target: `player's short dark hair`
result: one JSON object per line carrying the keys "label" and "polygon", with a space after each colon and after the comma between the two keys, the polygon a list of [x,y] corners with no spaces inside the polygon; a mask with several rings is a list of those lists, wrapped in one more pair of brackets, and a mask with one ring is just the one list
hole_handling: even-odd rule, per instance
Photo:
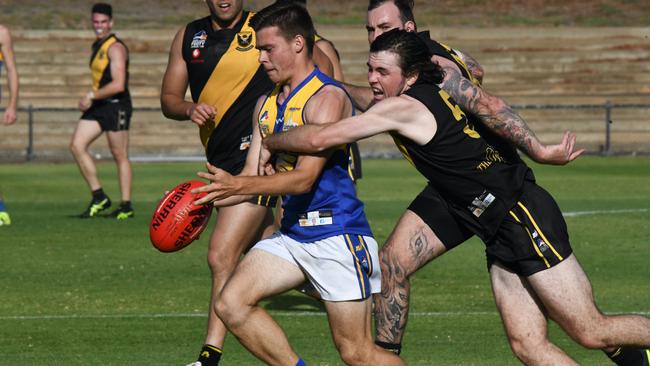
{"label": "player's short dark hair", "polygon": [[415,23],[413,12],[414,4],[414,0],[370,0],[367,10],[369,11],[373,10],[377,8],[385,3],[391,2],[395,4],[399,11],[401,21],[404,23],[411,21]]}
{"label": "player's short dark hair", "polygon": [[275,26],[288,42],[297,35],[302,36],[305,40],[309,56],[313,54],[314,41],[316,32],[310,15],[304,6],[291,2],[285,2],[283,3],[275,3],[264,8],[255,14],[250,20],[249,25],[257,32],[263,28]]}
{"label": "player's short dark hair", "polygon": [[418,80],[419,81],[435,84],[440,84],[444,78],[444,72],[440,66],[436,63],[431,61],[431,54],[427,46],[422,39],[420,39],[416,33],[398,29],[393,29],[382,34],[375,39],[370,46],[370,53],[377,53],[383,51],[391,52],[399,56],[399,67],[401,68],[403,76],[411,76],[415,73],[419,73]]}
{"label": "player's short dark hair", "polygon": [[97,13],[104,14],[112,18],[112,7],[110,4],[104,3],[97,3],[93,5],[91,13]]}

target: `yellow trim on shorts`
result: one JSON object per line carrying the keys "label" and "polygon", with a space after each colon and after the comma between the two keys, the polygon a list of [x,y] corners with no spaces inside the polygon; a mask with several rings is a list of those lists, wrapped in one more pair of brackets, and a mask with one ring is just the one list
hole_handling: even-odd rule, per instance
{"label": "yellow trim on shorts", "polygon": [[647,356],[647,360],[645,361],[650,361],[650,349],[646,349],[645,351]]}
{"label": "yellow trim on shorts", "polygon": [[617,356],[621,353],[622,349],[622,348],[619,347],[610,357],[612,358]]}
{"label": "yellow trim on shorts", "polygon": [[372,258],[370,254],[370,252],[364,240],[362,235],[358,235],[358,238],[360,243],[364,249],[366,256],[368,260],[368,266],[369,270],[368,277],[372,276],[373,271],[373,267]]}
{"label": "yellow trim on shorts", "polygon": [[363,275],[362,274],[363,272],[360,266],[360,262],[358,257],[357,256],[352,243],[350,239],[349,235],[346,234],[344,235],[348,244],[348,247],[355,259],[355,265],[357,269],[357,272],[362,289],[362,298],[365,298],[366,290],[366,286]]}
{"label": "yellow trim on shorts", "polygon": [[[533,247],[539,256],[539,257],[543,259],[547,268],[551,267],[548,261],[544,256],[537,246],[529,230],[525,225],[524,227],[531,241]],[[517,222],[521,224],[521,222],[515,214],[511,211],[509,211],[509,212]]]}
{"label": "yellow trim on shorts", "polygon": [[531,215],[528,210],[521,202],[517,202],[517,203],[527,215],[531,221],[533,225],[538,232],[539,234],[542,238],[548,245],[556,256],[560,261],[563,261],[564,259],[556,250],[551,243],[545,236],[541,230],[538,226],[536,222]]}

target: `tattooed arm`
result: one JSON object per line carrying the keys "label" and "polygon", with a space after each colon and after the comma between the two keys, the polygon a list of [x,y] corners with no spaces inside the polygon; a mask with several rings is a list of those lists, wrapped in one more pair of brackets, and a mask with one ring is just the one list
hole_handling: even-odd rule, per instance
{"label": "tattooed arm", "polygon": [[460,57],[466,65],[473,77],[477,79],[481,84],[483,83],[484,71],[483,67],[479,64],[477,60],[472,57],[468,54],[458,50],[454,50],[455,53],[460,56]]}
{"label": "tattooed arm", "polygon": [[584,152],[584,149],[574,150],[576,138],[575,134],[569,131],[565,132],[561,144],[545,145],[541,143],[522,117],[517,114],[504,100],[488,93],[463,76],[457,66],[451,61],[435,55],[431,60],[439,63],[445,73],[445,78],[440,86],[467,112],[474,114],[489,128],[498,135],[508,140],[532,159],[540,163],[559,165],[563,165],[575,159]]}

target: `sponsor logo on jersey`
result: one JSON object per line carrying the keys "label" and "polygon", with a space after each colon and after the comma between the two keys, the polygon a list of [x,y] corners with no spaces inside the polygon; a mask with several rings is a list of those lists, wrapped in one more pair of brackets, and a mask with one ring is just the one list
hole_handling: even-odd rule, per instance
{"label": "sponsor logo on jersey", "polygon": [[206,32],[205,30],[201,30],[194,35],[191,43],[190,48],[196,49],[199,48],[204,48],[208,37]]}
{"label": "sponsor logo on jersey", "polygon": [[252,45],[253,37],[253,33],[250,31],[243,31],[238,33],[237,33],[236,37],[238,45],[237,50],[240,51],[247,51],[253,48],[253,43]]}
{"label": "sponsor logo on jersey", "polygon": [[200,57],[201,55],[201,53],[199,49],[194,49],[192,52],[192,58],[196,59]]}
{"label": "sponsor logo on jersey", "polygon": [[241,150],[247,150],[250,146],[252,138],[252,135],[248,135],[241,138],[240,149]]}
{"label": "sponsor logo on jersey", "polygon": [[268,111],[265,110],[261,115],[259,119],[260,124],[261,123],[265,123],[269,118]]}

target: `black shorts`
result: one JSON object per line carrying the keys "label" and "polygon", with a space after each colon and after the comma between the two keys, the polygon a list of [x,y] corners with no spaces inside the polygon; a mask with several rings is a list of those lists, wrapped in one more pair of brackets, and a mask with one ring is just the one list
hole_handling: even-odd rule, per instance
{"label": "black shorts", "polygon": [[352,180],[352,181],[356,183],[356,181],[362,178],[362,166],[361,157],[358,145],[356,142],[350,144],[348,150],[349,160],[348,169],[348,173]]}
{"label": "black shorts", "polygon": [[278,200],[278,196],[265,196],[261,195],[253,198],[248,201],[249,202],[258,205],[273,208],[276,206]]}
{"label": "black shorts", "polygon": [[472,232],[460,224],[459,220],[451,214],[448,204],[429,183],[418,196],[413,200],[408,209],[418,215],[432,230],[441,241],[447,250],[449,250],[461,244],[473,236]]}
{"label": "black shorts", "polygon": [[533,182],[524,182],[523,192],[515,206],[510,210],[494,236],[486,244],[486,252],[488,268],[497,261],[512,271],[522,276],[529,276],[537,272],[550,268],[564,260],[572,253],[566,224],[560,209],[551,195]]}
{"label": "black shorts", "polygon": [[93,120],[98,122],[103,132],[104,131],[124,131],[129,129],[132,112],[132,107],[130,102],[94,102],[89,109],[82,114],[81,119],[86,120]]}

